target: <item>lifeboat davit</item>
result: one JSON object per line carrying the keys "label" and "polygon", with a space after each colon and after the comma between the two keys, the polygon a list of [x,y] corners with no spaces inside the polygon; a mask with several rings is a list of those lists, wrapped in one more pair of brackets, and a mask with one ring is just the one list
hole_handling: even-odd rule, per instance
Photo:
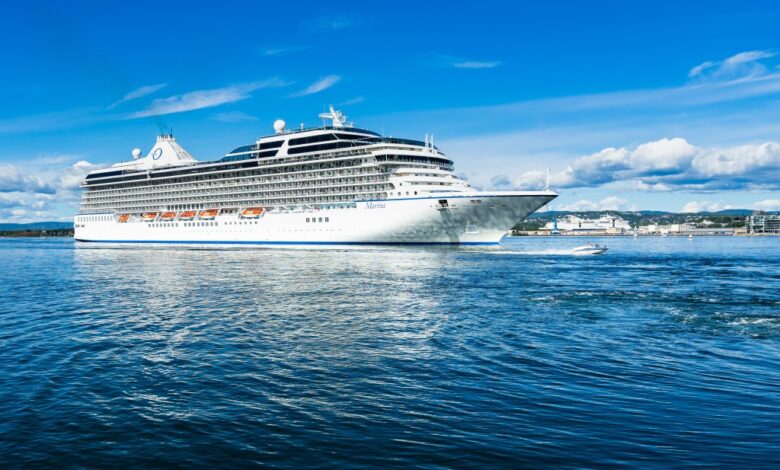
{"label": "lifeboat davit", "polygon": [[154,221],[157,217],[158,213],[154,212],[150,212],[148,213],[144,213],[142,216],[142,220],[147,221]]}
{"label": "lifeboat davit", "polygon": [[195,211],[184,211],[180,213],[179,218],[181,220],[191,220],[195,217],[196,213]]}
{"label": "lifeboat davit", "polygon": [[167,221],[174,220],[176,216],[176,212],[165,212],[160,216],[160,220]]}
{"label": "lifeboat davit", "polygon": [[118,221],[120,223],[125,223],[129,221],[130,215],[128,214],[123,214],[119,216]]}
{"label": "lifeboat davit", "polygon": [[263,208],[258,207],[256,208],[249,208],[245,209],[241,212],[241,216],[244,218],[257,218],[261,216],[263,214],[264,210]]}
{"label": "lifeboat davit", "polygon": [[209,209],[202,211],[199,216],[199,219],[204,220],[211,220],[215,218],[219,210],[215,209]]}

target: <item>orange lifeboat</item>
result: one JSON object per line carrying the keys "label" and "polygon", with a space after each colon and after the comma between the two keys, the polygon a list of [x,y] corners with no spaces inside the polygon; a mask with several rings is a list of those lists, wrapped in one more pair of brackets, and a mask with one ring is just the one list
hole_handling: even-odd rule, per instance
{"label": "orange lifeboat", "polygon": [[257,218],[261,216],[264,211],[264,209],[259,207],[255,208],[248,208],[246,209],[241,212],[241,216],[244,218]]}
{"label": "orange lifeboat", "polygon": [[160,216],[160,220],[167,221],[169,221],[175,219],[176,215],[176,212],[165,212]]}
{"label": "orange lifeboat", "polygon": [[129,221],[130,215],[128,214],[123,214],[119,216],[118,221],[120,223],[125,223]]}
{"label": "orange lifeboat", "polygon": [[179,218],[181,220],[191,220],[195,217],[196,213],[195,211],[184,211],[180,213]]}
{"label": "orange lifeboat", "polygon": [[215,218],[219,210],[215,209],[208,209],[200,212],[199,219],[204,220],[211,220]]}
{"label": "orange lifeboat", "polygon": [[154,212],[150,212],[148,213],[144,213],[142,216],[142,220],[147,221],[147,222],[154,221],[157,217],[158,213]]}

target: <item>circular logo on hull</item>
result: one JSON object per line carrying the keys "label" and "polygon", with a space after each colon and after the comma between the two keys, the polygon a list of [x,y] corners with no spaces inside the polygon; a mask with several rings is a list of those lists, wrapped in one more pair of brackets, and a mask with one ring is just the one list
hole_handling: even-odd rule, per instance
{"label": "circular logo on hull", "polygon": [[157,148],[152,155],[153,160],[157,160],[161,157],[163,152],[161,148]]}

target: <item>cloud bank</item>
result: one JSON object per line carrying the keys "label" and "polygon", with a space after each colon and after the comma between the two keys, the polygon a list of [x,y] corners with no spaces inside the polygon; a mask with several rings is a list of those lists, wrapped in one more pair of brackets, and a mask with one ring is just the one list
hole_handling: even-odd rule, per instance
{"label": "cloud bank", "polygon": [[[626,189],[646,191],[669,191],[676,190],[699,191],[734,190],[780,190],[780,143],[770,142],[722,148],[706,148],[693,145],[682,138],[676,137],[647,142],[632,148],[605,148],[598,152],[577,158],[562,171],[550,175],[550,183],[555,188],[591,188],[613,185]],[[510,185],[519,188],[539,188],[545,184],[545,175],[542,171],[525,172]]]}
{"label": "cloud bank", "polygon": [[767,199],[765,200],[758,201],[754,204],[754,208],[765,211],[780,211],[780,199]]}
{"label": "cloud bank", "polygon": [[[58,214],[57,205],[63,205],[67,206],[68,217],[74,213],[80,197],[79,185],[88,172],[104,166],[80,160],[65,167],[52,168],[49,172],[39,173],[39,176],[29,176],[32,170],[26,167],[5,164],[0,166],[0,221],[21,223],[42,220],[53,220],[63,218]],[[60,160],[56,157],[53,161]]]}

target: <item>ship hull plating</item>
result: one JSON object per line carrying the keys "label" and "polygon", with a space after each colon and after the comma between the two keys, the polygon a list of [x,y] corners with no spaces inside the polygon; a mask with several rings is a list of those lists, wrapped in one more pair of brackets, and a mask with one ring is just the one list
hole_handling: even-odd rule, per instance
{"label": "ship hull plating", "polygon": [[319,208],[276,209],[266,211],[257,219],[245,219],[236,214],[220,214],[213,220],[137,221],[119,222],[117,214],[76,218],[75,238],[83,246],[106,243],[132,244],[261,245],[416,244],[440,244],[485,245],[498,244],[503,236],[517,223],[556,197],[555,193],[545,192],[488,192],[465,194],[450,194],[433,197],[363,201],[348,205]]}

